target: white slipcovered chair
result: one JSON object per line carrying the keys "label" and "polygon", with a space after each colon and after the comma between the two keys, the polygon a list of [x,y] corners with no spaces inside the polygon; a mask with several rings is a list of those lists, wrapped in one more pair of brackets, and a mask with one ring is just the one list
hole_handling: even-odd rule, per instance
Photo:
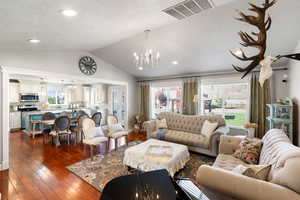
{"label": "white slipcovered chair", "polygon": [[105,145],[105,151],[108,152],[108,139],[104,134],[101,127],[96,127],[95,123],[92,119],[88,118],[84,118],[82,122],[83,141],[84,146],[85,145],[88,145],[90,148],[90,155],[92,160],[93,158],[93,147],[101,144],[102,143],[106,144]]}
{"label": "white slipcovered chair", "polygon": [[111,115],[112,116],[108,116],[107,121],[108,129],[109,133],[108,131],[109,142],[112,138],[115,142],[115,150],[117,150],[118,144],[118,139],[122,137],[125,137],[126,145],[128,144],[128,138],[127,138],[129,131],[124,129],[124,128],[118,121],[116,117]]}

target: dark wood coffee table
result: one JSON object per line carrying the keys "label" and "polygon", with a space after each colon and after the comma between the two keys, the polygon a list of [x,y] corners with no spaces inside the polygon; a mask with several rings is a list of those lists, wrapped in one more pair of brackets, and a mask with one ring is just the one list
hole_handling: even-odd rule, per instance
{"label": "dark wood coffee table", "polygon": [[103,190],[101,200],[125,200],[140,199],[136,198],[137,194],[138,187],[146,184],[154,192],[159,196],[159,199],[168,200],[176,200],[176,193],[172,184],[172,180],[169,176],[168,172],[165,170],[160,170],[156,171],[147,172],[137,175],[138,174],[124,176],[114,179],[108,183]]}
{"label": "dark wood coffee table", "polygon": [[[166,170],[157,170],[155,171],[147,172],[143,173],[124,176],[116,178],[109,182],[104,188],[102,193],[101,200],[127,200],[140,199],[141,193],[137,192],[146,189],[148,194],[151,194],[155,197],[152,199],[171,200],[209,200],[232,200],[234,199],[207,190],[207,191],[203,188],[197,191],[198,188],[196,188],[197,194],[197,198],[189,198],[192,196],[185,191],[171,178]],[[202,192],[203,189],[206,192]]]}

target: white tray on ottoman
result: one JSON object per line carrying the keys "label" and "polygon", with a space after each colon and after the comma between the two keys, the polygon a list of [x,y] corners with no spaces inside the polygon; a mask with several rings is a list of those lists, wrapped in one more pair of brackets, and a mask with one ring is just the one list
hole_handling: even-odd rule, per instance
{"label": "white tray on ottoman", "polygon": [[[150,139],[142,143],[129,148],[125,150],[124,158],[123,160],[123,164],[133,168],[138,169],[144,171],[149,171],[162,169],[166,169],[172,177],[178,171],[183,168],[190,158],[189,152],[187,146],[159,140],[154,139]],[[156,152],[154,148],[158,148]],[[160,149],[161,151],[161,155],[159,155]]]}

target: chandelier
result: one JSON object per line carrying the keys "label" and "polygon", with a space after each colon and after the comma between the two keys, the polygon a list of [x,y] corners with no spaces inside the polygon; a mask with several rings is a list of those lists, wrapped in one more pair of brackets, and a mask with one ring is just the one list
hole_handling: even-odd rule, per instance
{"label": "chandelier", "polygon": [[145,30],[145,39],[146,39],[144,47],[144,51],[139,53],[135,52],[134,53],[134,60],[136,64],[136,66],[139,70],[143,70],[146,67],[155,67],[158,63],[160,59],[160,54],[158,51],[154,51],[151,47],[150,49],[150,44],[149,37],[151,30]]}

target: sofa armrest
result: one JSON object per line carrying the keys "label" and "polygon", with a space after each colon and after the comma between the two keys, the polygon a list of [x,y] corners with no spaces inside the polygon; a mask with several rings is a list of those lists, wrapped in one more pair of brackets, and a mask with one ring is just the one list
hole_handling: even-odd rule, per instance
{"label": "sofa armrest", "polygon": [[221,154],[228,154],[230,155],[234,153],[236,148],[240,143],[242,139],[242,138],[231,136],[227,136],[223,135],[220,137],[219,152]]}
{"label": "sofa armrest", "polygon": [[221,169],[203,165],[198,169],[197,176],[197,181],[200,185],[205,187],[227,195],[237,199],[250,200],[268,200],[266,199],[275,200],[281,200],[285,199],[294,200],[300,200],[300,195],[293,191],[289,189],[279,185],[264,181],[252,178]]}
{"label": "sofa armrest", "polygon": [[211,150],[213,154],[217,156],[219,151],[218,148],[219,150],[219,145],[220,137],[221,135],[225,135],[227,134],[229,129],[227,127],[223,126],[224,127],[220,127],[216,130],[214,132],[210,137],[209,140],[210,150]]}
{"label": "sofa armrest", "polygon": [[143,126],[147,133],[147,138],[150,138],[153,131],[154,132],[156,129],[156,122],[155,120],[151,120],[149,121],[145,121],[143,124]]}

